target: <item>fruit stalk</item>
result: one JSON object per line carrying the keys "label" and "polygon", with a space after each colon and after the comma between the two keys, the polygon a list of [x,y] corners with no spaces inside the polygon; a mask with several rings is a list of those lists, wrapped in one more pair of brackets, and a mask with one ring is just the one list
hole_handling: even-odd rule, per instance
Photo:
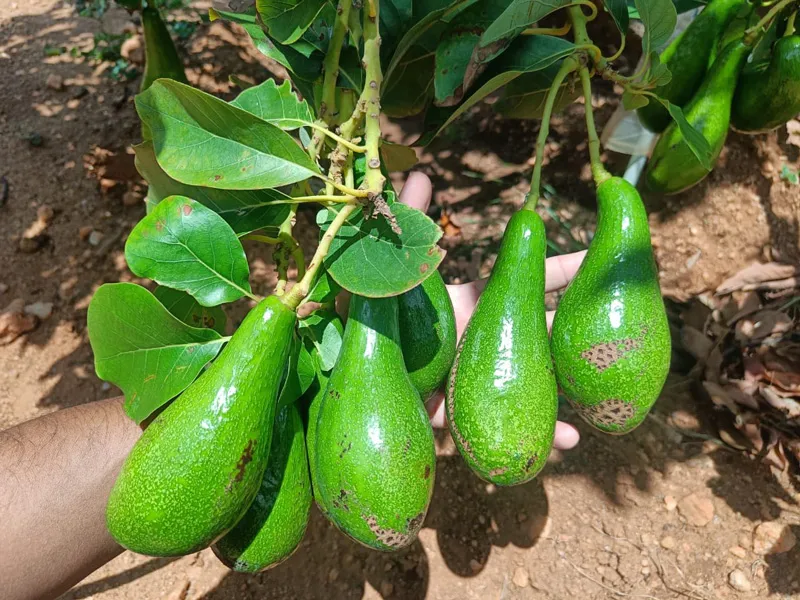
{"label": "fruit stalk", "polygon": [[591,168],[596,185],[599,185],[611,177],[610,173],[604,168],[600,155],[600,141],[597,134],[593,116],[591,84],[589,72],[587,66],[581,66],[579,73],[581,81],[585,103],[585,119],[586,121]]}
{"label": "fruit stalk", "polygon": [[369,0],[363,19],[365,83],[363,97],[365,101],[365,137],[367,170],[365,180],[367,190],[372,194],[378,195],[382,193],[385,179],[381,171],[380,148],[380,91],[383,79],[380,61],[380,46],[381,40],[379,30],[379,0]]}
{"label": "fruit stalk", "polygon": [[745,32],[744,44],[753,48],[761,36],[768,28],[773,19],[785,8],[791,4],[797,2],[797,0],[781,0],[770,9],[759,22]]}

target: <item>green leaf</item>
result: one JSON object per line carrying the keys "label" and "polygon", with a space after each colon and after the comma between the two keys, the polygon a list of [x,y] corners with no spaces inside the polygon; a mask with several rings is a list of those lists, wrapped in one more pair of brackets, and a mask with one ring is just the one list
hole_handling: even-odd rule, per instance
{"label": "green leaf", "polygon": [[225,335],[225,327],[227,318],[225,313],[220,306],[208,307],[202,306],[191,296],[185,292],[158,285],[154,291],[154,295],[165,307],[173,315],[188,325],[198,328],[207,328],[215,330],[221,335]]}
{"label": "green leaf", "polygon": [[281,407],[295,402],[312,384],[316,376],[318,358],[317,353],[313,345],[304,343],[304,340],[295,334],[292,339],[292,344],[282,387],[277,403]]}
{"label": "green leaf", "polygon": [[298,322],[298,334],[311,342],[317,350],[320,367],[323,371],[329,371],[335,365],[341,347],[344,328],[342,321],[338,314],[334,311],[323,309],[317,309]]}
{"label": "green leaf", "polygon": [[323,304],[334,302],[337,296],[342,289],[324,268],[319,274],[306,299],[311,302]]}
{"label": "green leaf", "polygon": [[259,25],[254,12],[239,13],[219,10],[210,7],[209,16],[211,21],[221,19],[238,24],[244,28],[257,50],[267,57],[277,62],[284,67],[294,76],[292,80],[306,99],[312,98],[310,82],[314,81],[322,75],[322,58],[318,53],[307,56],[291,46],[280,44],[269,38]]}
{"label": "green leaf", "polygon": [[668,111],[678,126],[685,141],[692,152],[707,171],[711,171],[713,167],[713,157],[711,148],[705,137],[687,121],[680,107],[671,103],[664,99],[658,97],[658,100]]}
{"label": "green leaf", "polygon": [[660,56],[658,52],[652,51],[650,57],[650,63],[647,81],[655,86],[659,86],[666,85],[672,78],[672,74],[666,64],[661,62]]}
{"label": "green leaf", "polygon": [[[396,233],[386,218],[378,214],[371,218],[365,218],[363,210],[359,209],[350,215],[333,240],[325,264],[326,269],[337,283],[352,293],[368,297],[386,297],[399,294],[413,288],[433,273],[443,258],[445,252],[436,245],[442,234],[438,226],[422,212],[397,202],[390,207],[402,234]],[[335,216],[335,208],[320,210],[317,216],[317,222],[324,234]]]}
{"label": "green leaf", "polygon": [[304,122],[312,122],[314,118],[312,111],[307,102],[298,98],[293,91],[289,81],[285,81],[279,87],[273,79],[269,79],[260,84],[242,91],[230,104],[246,111],[284,130],[292,130],[302,126]]}
{"label": "green leaf", "polygon": [[149,184],[147,199],[148,214],[160,202],[167,197],[176,195],[189,197],[201,203],[221,216],[237,234],[242,235],[263,228],[280,226],[288,216],[290,211],[289,196],[278,190],[265,189],[261,190],[222,190],[183,184],[168,176],[158,164],[152,142],[147,141],[134,147],[136,169]]}
{"label": "green leaf", "polygon": [[[543,70],[523,74],[516,78],[504,87],[502,95],[499,100],[492,105],[493,110],[504,117],[518,119],[541,119],[548,92],[556,75],[560,68],[561,63],[557,62]],[[573,73],[562,84],[556,96],[554,107],[554,113],[558,112],[581,95],[581,87]]]}
{"label": "green leaf", "polygon": [[671,0],[634,0],[645,30],[642,40],[642,54],[647,55],[652,50],[656,50],[669,40],[677,22],[677,12]]}
{"label": "green leaf", "polygon": [[618,29],[624,36],[628,30],[629,22],[629,17],[627,1],[625,0],[604,0],[604,6],[611,16]]}
{"label": "green leaf", "polygon": [[[449,22],[460,12],[475,3],[478,0],[456,0],[443,6],[438,6],[433,10],[420,11],[425,15],[408,30],[400,40],[390,62],[384,72],[384,86],[390,84],[395,70],[399,65],[405,55],[416,43],[423,34],[436,24],[442,22]],[[415,13],[417,8],[415,3]]]}
{"label": "green leaf", "polygon": [[203,306],[213,306],[233,301],[250,294],[249,271],[246,255],[236,235],[221,217],[201,204],[183,196],[173,196],[159,203],[152,212],[139,222],[128,237],[125,248],[125,257],[132,272],[138,276],[149,278],[162,285],[189,293]]}
{"label": "green leaf", "polygon": [[649,101],[646,95],[640,94],[635,94],[626,90],[622,96],[623,107],[630,112],[647,105]]}
{"label": "green leaf", "polygon": [[435,59],[434,54],[419,46],[413,46],[398,65],[394,75],[389,83],[384,86],[381,98],[381,107],[384,113],[390,117],[401,118],[415,115],[423,111],[433,97],[434,89],[434,67]]}
{"label": "green leaf", "polygon": [[221,338],[215,330],[190,327],[175,317],[146,289],[131,283],[103,284],[95,293],[89,307],[87,317],[90,342],[95,356],[95,367],[97,376],[120,387],[125,395],[124,409],[127,415],[139,424],[154,411],[186,389],[203,369],[220,351],[227,338]]}
{"label": "green leaf", "polygon": [[299,39],[310,25],[325,4],[324,0],[256,0],[256,6],[258,13],[267,29],[268,35],[283,44],[290,44]]}
{"label": "green leaf", "polygon": [[504,51],[511,41],[515,39],[520,33],[544,17],[557,10],[576,4],[576,0],[548,0],[544,2],[540,0],[512,0],[501,14],[483,33],[479,42],[478,53],[475,57],[478,62],[485,63],[491,61]]}
{"label": "green leaf", "polygon": [[429,110],[425,119],[425,132],[416,145],[425,145],[465,112],[496,90],[512,81],[524,73],[530,73],[545,69],[559,60],[575,52],[575,45],[559,37],[540,35],[519,37],[500,58],[493,61],[478,83],[482,83],[463,103],[453,109],[439,110]]}
{"label": "green leaf", "polygon": [[304,180],[318,173],[318,168],[293,138],[279,128],[204,92],[171,80],[162,79],[156,81],[150,88],[136,97],[136,104],[140,117],[150,129],[158,163],[170,177],[183,183],[220,189],[251,189],[274,188]]}
{"label": "green leaf", "polygon": [[382,162],[388,172],[404,172],[409,170],[417,164],[417,155],[414,149],[408,146],[394,143],[383,140],[380,146]]}

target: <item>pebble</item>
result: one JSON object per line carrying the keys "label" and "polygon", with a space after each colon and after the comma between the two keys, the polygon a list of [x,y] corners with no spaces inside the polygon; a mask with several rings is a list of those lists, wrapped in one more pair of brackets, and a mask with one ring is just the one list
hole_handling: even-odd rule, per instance
{"label": "pebble", "polygon": [[676,547],[676,540],[671,536],[665,536],[660,542],[661,547],[668,550],[672,549]]}
{"label": "pebble", "polygon": [[392,595],[394,590],[394,585],[390,582],[385,580],[380,583],[380,592],[384,599]]}
{"label": "pebble", "polygon": [[742,570],[737,569],[730,572],[728,578],[728,582],[731,587],[738,591],[743,592],[751,591],[752,586],[746,575]]}
{"label": "pebble", "polygon": [[328,581],[330,582],[335,582],[339,575],[339,571],[335,568],[331,568],[331,569],[328,574]]}
{"label": "pebble", "polygon": [[64,85],[63,78],[57,74],[51,73],[46,80],[46,86],[54,90],[58,91],[62,90]]}
{"label": "pebble", "polygon": [[520,588],[524,588],[528,586],[529,582],[529,575],[526,569],[522,567],[518,567],[515,571],[513,577],[513,582],[516,586]]}
{"label": "pebble", "polygon": [[131,63],[138,64],[144,64],[144,50],[142,40],[140,36],[134,35],[124,41],[120,48],[120,55]]}
{"label": "pebble", "polygon": [[737,545],[730,548],[729,547],[729,552],[733,555],[739,558],[745,558],[746,554],[746,550],[740,546]]}
{"label": "pebble", "polygon": [[474,559],[471,559],[469,563],[470,568],[472,572],[476,574],[482,570],[483,566],[480,562]]}
{"label": "pebble", "polygon": [[0,314],[0,345],[2,345],[10,343],[23,334],[36,328],[38,320],[35,316],[24,314],[24,302],[20,297],[10,302]]}
{"label": "pebble", "polygon": [[709,524],[714,517],[715,511],[713,502],[710,496],[693,493],[684,497],[678,502],[677,507],[680,514],[686,519],[689,524],[699,527],[703,527]]}
{"label": "pebble", "polygon": [[96,230],[92,230],[88,237],[88,241],[90,245],[94,246],[98,246],[103,239],[104,238],[104,234]]}
{"label": "pebble", "polygon": [[38,301],[24,307],[25,314],[32,315],[37,317],[42,320],[48,319],[52,315],[53,309],[53,302],[46,302]]}
{"label": "pebble", "polygon": [[796,544],[796,537],[788,525],[772,521],[762,523],[755,528],[753,535],[753,552],[759,555],[779,554],[787,552],[793,549]]}
{"label": "pebble", "polygon": [[132,190],[129,190],[123,194],[122,201],[124,206],[135,206],[141,203],[142,201],[141,195]]}
{"label": "pebble", "polygon": [[0,295],[4,294],[9,288],[9,285],[4,283],[0,283]]}
{"label": "pebble", "polygon": [[677,506],[677,501],[673,496],[669,495],[664,498],[665,507],[667,511],[671,512],[675,510]]}
{"label": "pebble", "polygon": [[42,234],[31,237],[22,237],[19,241],[18,247],[21,252],[28,254],[35,253],[48,244],[50,237],[45,234]]}
{"label": "pebble", "polygon": [[79,229],[78,233],[80,240],[86,241],[94,230],[93,226],[86,225],[88,226],[83,226]]}

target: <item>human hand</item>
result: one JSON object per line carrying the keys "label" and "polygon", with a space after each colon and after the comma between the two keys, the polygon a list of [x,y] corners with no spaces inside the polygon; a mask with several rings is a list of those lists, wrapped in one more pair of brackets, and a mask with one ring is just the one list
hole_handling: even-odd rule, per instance
{"label": "human hand", "polygon": [[[476,305],[479,296],[485,285],[485,280],[478,280],[470,283],[447,286],[454,308],[458,338],[462,334]],[[586,251],[579,252],[548,258],[546,262],[546,291],[551,292],[565,287],[575,275]],[[432,186],[429,178],[423,173],[415,172],[410,174],[399,196],[400,202],[424,212],[428,209],[432,196]],[[579,434],[576,428],[569,424],[559,421],[556,426],[554,448],[564,450],[572,448],[579,442]],[[438,392],[427,403],[426,407],[434,427],[442,428],[446,427],[443,393]],[[548,329],[552,323],[554,311],[547,311]]]}

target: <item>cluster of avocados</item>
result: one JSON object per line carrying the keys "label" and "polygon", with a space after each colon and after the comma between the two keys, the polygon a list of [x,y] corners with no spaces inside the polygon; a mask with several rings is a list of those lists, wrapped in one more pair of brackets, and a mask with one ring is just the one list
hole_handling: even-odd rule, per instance
{"label": "cluster of avocados", "polygon": [[651,245],[647,217],[636,189],[622,179],[609,176],[598,187],[598,228],[581,268],[563,296],[548,339],[544,297],[546,244],[544,224],[535,211],[523,208],[509,220],[496,264],[458,346],[453,305],[438,271],[413,289],[398,296],[383,298],[352,297],[339,356],[328,378],[322,374],[298,403],[282,403],[279,394],[299,317],[279,296],[269,296],[252,309],[215,362],[148,426],[123,465],[107,505],[107,525],[113,537],[127,549],[154,556],[185,555],[209,546],[226,565],[238,571],[256,572],[280,563],[298,547],[307,526],[312,499],[340,530],[365,546],[389,552],[413,543],[424,521],[433,491],[436,457],[433,433],[424,404],[448,378],[445,403],[450,430],[460,453],[479,477],[500,486],[527,483],[542,469],[552,446],[558,409],[558,387],[585,420],[604,432],[623,435],[640,424],[660,393],[669,368],[670,338]]}
{"label": "cluster of avocados", "polygon": [[[748,28],[757,22],[755,6],[747,0],[712,0],[698,16],[661,54],[661,61],[667,65],[673,77],[669,82],[652,90],[658,95],[683,109],[686,120],[709,141],[712,152],[712,164],[716,162],[724,145],[730,127],[740,132],[754,134],[771,130],[785,123],[800,112],[800,35],[795,35],[793,16],[781,28],[785,34],[776,40],[764,39],[768,51],[757,55],[754,50],[763,33],[747,34]],[[700,182],[709,173],[691,151],[678,126],[661,104],[651,102],[638,110],[639,119],[648,129],[661,134],[649,161],[646,173],[646,185],[652,191],[667,194],[678,193]]]}

